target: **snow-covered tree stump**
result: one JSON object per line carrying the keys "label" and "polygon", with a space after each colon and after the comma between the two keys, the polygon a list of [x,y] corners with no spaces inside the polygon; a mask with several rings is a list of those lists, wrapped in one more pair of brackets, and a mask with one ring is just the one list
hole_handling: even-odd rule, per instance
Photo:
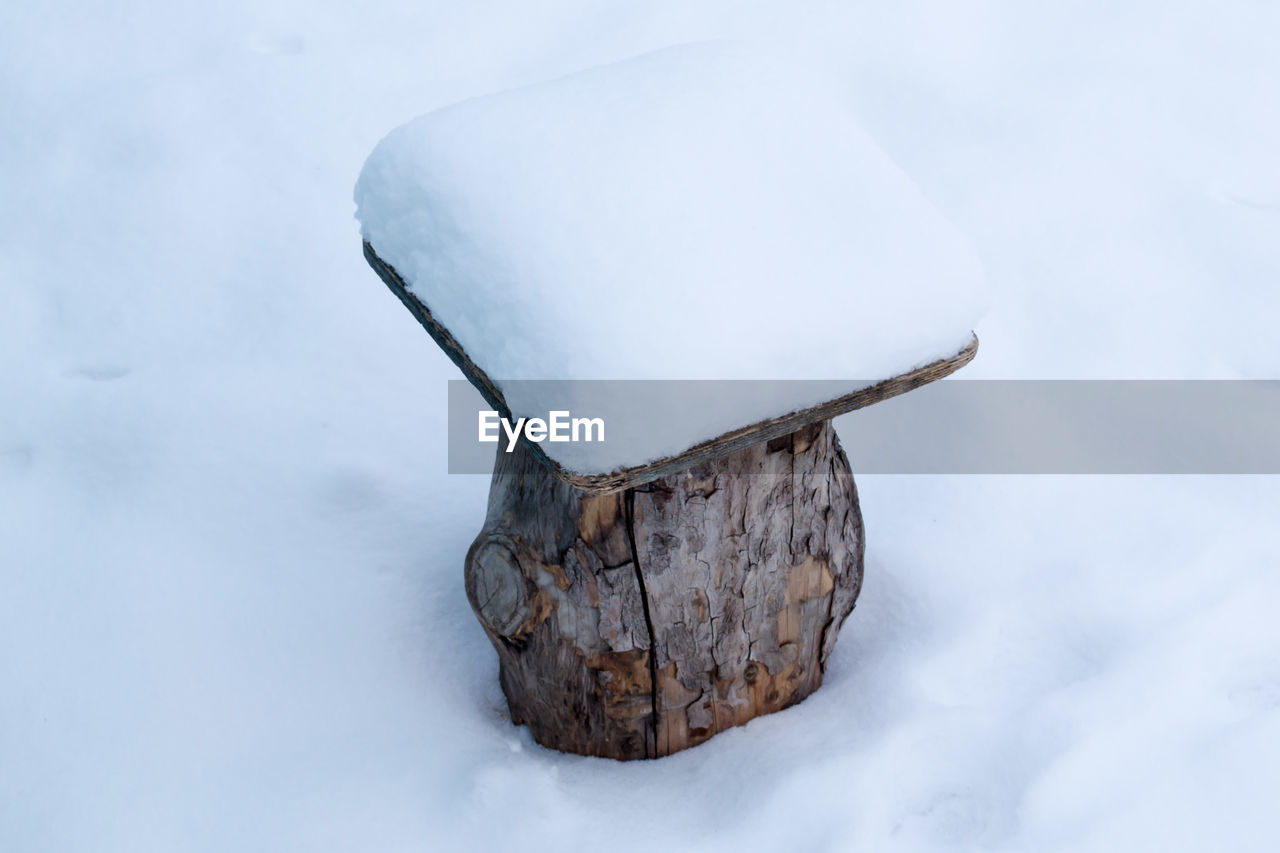
{"label": "snow-covered tree stump", "polygon": [[[527,430],[512,454],[500,442],[486,523],[466,557],[467,594],[497,652],[511,717],[543,744],[570,752],[627,759],[669,755],[762,714],[785,708],[814,692],[861,583],[863,534],[854,482],[830,420],[940,379],[972,360],[978,345],[970,330],[981,310],[982,270],[977,255],[849,113],[843,83],[752,45],[717,42],[671,48],[548,82],[467,100],[415,120],[388,134],[368,157],[354,192],[367,261],[501,419],[513,424],[571,412],[610,424],[608,443],[539,443]],[[594,380],[771,380],[763,385],[668,388],[669,398]],[[834,379],[826,389],[774,380]]]}
{"label": "snow-covered tree stump", "polygon": [[623,759],[663,756],[700,743],[720,731],[797,703],[818,687],[841,625],[855,603],[862,577],[863,529],[853,476],[830,421],[817,422],[787,436],[757,444],[677,474],[611,494],[591,495],[557,478],[525,445],[497,456],[485,526],[468,553],[465,573],[468,598],[500,657],[500,678],[514,722],[527,725],[540,743],[564,751]]}

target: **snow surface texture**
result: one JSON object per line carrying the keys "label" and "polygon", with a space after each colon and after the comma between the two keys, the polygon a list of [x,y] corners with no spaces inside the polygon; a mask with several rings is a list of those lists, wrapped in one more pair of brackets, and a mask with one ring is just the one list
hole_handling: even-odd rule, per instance
{"label": "snow surface texture", "polygon": [[792,393],[661,412],[627,398],[594,399],[592,387],[554,386],[567,396],[547,399],[548,386],[507,385],[512,379],[849,379],[846,393],[956,353],[968,344],[983,303],[981,263],[962,237],[860,127],[834,81],[775,51],[740,43],[713,42],[674,47],[552,81],[448,106],[390,132],[369,157],[354,191],[363,234],[502,391],[515,417],[544,417],[554,409],[601,417],[613,427],[607,444],[545,444],[544,451],[573,471],[600,473],[673,455],[736,428],[826,401],[805,396],[813,388],[795,385]]}
{"label": "snow surface texture", "polygon": [[494,654],[464,600],[461,561],[485,511],[486,478],[444,475],[445,384],[458,373],[369,270],[359,252],[349,196],[361,162],[389,126],[446,104],[695,39],[773,33],[835,63],[864,125],[976,246],[991,280],[993,309],[977,327],[984,347],[966,377],[1280,378],[1280,247],[1279,8],[1262,3],[651,3],[364,3],[68,3],[8,4],[0,34],[0,652],[0,850],[8,851],[658,851],[1200,850],[1274,851],[1280,770],[1280,480],[1273,478],[859,477],[868,533],[866,585],[820,691],[804,703],[662,762],[622,765],[545,752],[505,719]]}

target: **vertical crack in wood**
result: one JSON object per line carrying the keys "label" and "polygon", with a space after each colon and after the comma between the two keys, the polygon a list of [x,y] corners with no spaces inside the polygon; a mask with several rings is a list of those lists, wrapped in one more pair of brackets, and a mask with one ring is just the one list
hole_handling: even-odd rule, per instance
{"label": "vertical crack in wood", "polygon": [[648,593],[644,579],[635,536],[634,511],[635,488],[627,488],[624,494],[624,522],[642,606],[642,610],[649,638],[648,661],[650,680],[651,718],[651,744],[646,744],[646,758],[658,757],[658,690],[656,634],[650,608]]}

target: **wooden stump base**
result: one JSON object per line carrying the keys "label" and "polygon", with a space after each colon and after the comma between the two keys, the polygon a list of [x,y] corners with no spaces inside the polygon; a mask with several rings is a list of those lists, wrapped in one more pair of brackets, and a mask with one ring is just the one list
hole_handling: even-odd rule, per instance
{"label": "wooden stump base", "polygon": [[485,526],[466,555],[466,593],[500,658],[500,678],[514,723],[528,725],[538,743],[563,751],[619,759],[656,758],[699,744],[720,731],[799,702],[818,687],[839,630],[858,596],[863,570],[863,528],[853,476],[830,421],[820,421],[790,434],[646,484],[607,495],[590,495],[558,479],[522,442],[510,453],[498,451]]}

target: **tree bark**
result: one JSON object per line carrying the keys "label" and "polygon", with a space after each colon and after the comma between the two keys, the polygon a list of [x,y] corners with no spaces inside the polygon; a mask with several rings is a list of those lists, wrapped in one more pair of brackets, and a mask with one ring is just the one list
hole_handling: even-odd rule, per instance
{"label": "tree bark", "polygon": [[700,743],[720,731],[797,703],[817,688],[843,620],[853,608],[863,576],[863,527],[852,473],[829,420],[624,491],[595,496],[559,480],[522,441],[512,453],[498,451],[485,526],[466,556],[466,587],[470,602],[500,658],[500,680],[515,724],[528,724],[537,742],[563,751],[622,759],[659,757]]}

